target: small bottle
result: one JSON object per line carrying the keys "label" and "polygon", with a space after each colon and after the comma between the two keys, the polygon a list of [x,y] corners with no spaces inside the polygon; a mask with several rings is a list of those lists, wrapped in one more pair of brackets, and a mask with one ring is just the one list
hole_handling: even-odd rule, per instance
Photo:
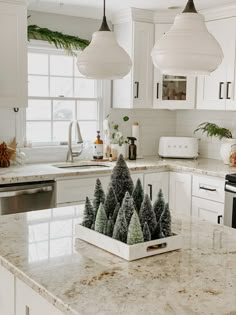
{"label": "small bottle", "polygon": [[135,142],[136,138],[134,137],[128,137],[128,138],[131,142],[131,144],[129,144],[129,160],[136,160],[137,154],[137,148],[134,142]]}
{"label": "small bottle", "polygon": [[94,140],[93,153],[93,159],[97,160],[99,159],[103,159],[103,142],[100,136],[100,131],[97,131],[97,137],[95,141]]}
{"label": "small bottle", "polygon": [[112,156],[112,154],[110,154],[109,159],[110,163],[111,162],[113,161]]}

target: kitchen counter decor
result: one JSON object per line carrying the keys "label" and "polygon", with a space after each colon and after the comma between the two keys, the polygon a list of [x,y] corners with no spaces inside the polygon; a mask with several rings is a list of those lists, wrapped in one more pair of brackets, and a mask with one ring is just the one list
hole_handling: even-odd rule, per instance
{"label": "kitchen counter decor", "polygon": [[76,234],[80,239],[97,246],[129,261],[162,253],[175,250],[181,248],[181,235],[177,235],[172,232],[171,225],[171,216],[168,203],[166,204],[161,190],[159,191],[157,200],[152,204],[148,195],[144,193],[140,179],[138,179],[135,188],[131,178],[129,170],[122,155],[120,155],[111,175],[111,180],[106,197],[98,178],[95,187],[93,206],[88,197],[86,199],[82,224],[76,226]]}
{"label": "kitchen counter decor", "polygon": [[7,145],[5,142],[2,142],[0,145],[0,167],[4,167],[5,168],[10,166],[10,158]]}

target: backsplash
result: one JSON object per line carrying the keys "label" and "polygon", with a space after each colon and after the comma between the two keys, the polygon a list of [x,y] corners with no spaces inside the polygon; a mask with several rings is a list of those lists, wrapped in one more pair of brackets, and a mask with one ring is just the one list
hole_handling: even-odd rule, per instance
{"label": "backsplash", "polygon": [[193,133],[199,124],[203,122],[213,122],[223,127],[230,129],[233,134],[233,137],[236,137],[236,112],[216,111],[190,110],[180,110],[176,112],[176,136],[194,136],[201,140],[199,141],[200,155],[201,157],[217,159],[221,159],[220,154],[220,148],[221,142],[216,138],[210,138],[206,137],[206,135],[199,132],[195,134]]}

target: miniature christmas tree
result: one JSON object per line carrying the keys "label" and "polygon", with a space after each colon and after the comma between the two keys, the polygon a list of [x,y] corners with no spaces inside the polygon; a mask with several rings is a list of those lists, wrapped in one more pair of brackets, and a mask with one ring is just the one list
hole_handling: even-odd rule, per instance
{"label": "miniature christmas tree", "polygon": [[88,197],[86,197],[85,204],[83,219],[82,225],[88,228],[91,228],[94,222],[94,210],[90,201]]}
{"label": "miniature christmas tree", "polygon": [[121,205],[126,192],[128,191],[131,196],[132,193],[134,188],[132,179],[131,178],[129,170],[124,159],[123,155],[120,155],[114,168],[111,177],[111,184],[113,188],[118,201]]}
{"label": "miniature christmas tree", "polygon": [[120,211],[120,206],[119,202],[118,202],[114,211],[112,218],[115,223],[118,215],[119,209]]}
{"label": "miniature christmas tree", "polygon": [[155,213],[154,213],[150,199],[148,195],[149,194],[145,194],[144,199],[141,206],[139,215],[142,228],[143,230],[145,222],[147,222],[147,223],[152,236],[153,235],[157,225]]}
{"label": "miniature christmas tree", "polygon": [[150,241],[151,239],[151,233],[148,225],[146,221],[143,228],[143,236],[144,242]]}
{"label": "miniature christmas tree", "polygon": [[107,218],[105,210],[103,204],[101,203],[98,209],[96,218],[95,223],[95,231],[96,231],[100,233],[105,234],[106,230],[107,222]]}
{"label": "miniature christmas tree", "polygon": [[134,200],[136,208],[136,209],[138,212],[139,213],[141,205],[143,201],[144,197],[144,193],[143,188],[141,182],[141,181],[138,177],[138,179],[135,186],[132,196]]}
{"label": "miniature christmas tree", "polygon": [[161,218],[165,210],[165,202],[163,193],[161,189],[159,191],[157,200],[154,202],[153,209],[155,213],[156,217],[157,223],[156,229],[154,233],[153,238],[157,239],[160,238],[164,237],[163,234],[162,229]]}
{"label": "miniature christmas tree", "polygon": [[134,211],[132,216],[128,230],[127,243],[129,245],[131,245],[144,242],[144,239],[142,230],[138,214],[136,211]]}
{"label": "miniature christmas tree", "polygon": [[122,207],[121,207],[118,213],[118,215],[115,224],[113,232],[113,238],[125,243],[127,242],[127,239],[128,227],[124,211],[123,211]]}
{"label": "miniature christmas tree", "polygon": [[96,218],[97,212],[99,207],[101,203],[104,204],[105,198],[105,193],[104,193],[100,179],[98,178],[96,181],[96,183],[94,193],[93,205],[95,214],[94,217],[94,221]]}
{"label": "miniature christmas tree", "polygon": [[130,196],[129,192],[126,192],[125,196],[122,203],[122,208],[125,214],[126,220],[129,227],[130,221],[132,216],[134,211],[135,211],[135,206],[133,198]]}
{"label": "miniature christmas tree", "polygon": [[106,235],[110,237],[112,237],[114,228],[114,222],[112,217],[111,216],[108,220],[106,228]]}
{"label": "miniature christmas tree", "polygon": [[171,225],[171,216],[169,208],[169,204],[168,203],[165,205],[165,209],[162,216],[161,217],[161,231],[164,235],[166,237],[172,236]]}
{"label": "miniature christmas tree", "polygon": [[113,215],[118,202],[112,186],[110,185],[108,189],[108,191],[105,200],[104,207],[108,218]]}

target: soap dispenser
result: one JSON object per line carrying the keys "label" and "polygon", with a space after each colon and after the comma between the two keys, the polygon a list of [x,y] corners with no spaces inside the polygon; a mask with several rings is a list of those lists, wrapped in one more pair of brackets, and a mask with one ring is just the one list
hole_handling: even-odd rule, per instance
{"label": "soap dispenser", "polygon": [[129,160],[136,160],[137,154],[137,148],[135,144],[136,138],[134,137],[127,137],[129,141],[130,140],[131,143],[129,145]]}
{"label": "soap dispenser", "polygon": [[94,140],[93,151],[93,158],[94,160],[98,160],[103,159],[103,141],[101,140],[100,131],[97,131],[97,137],[95,141]]}

